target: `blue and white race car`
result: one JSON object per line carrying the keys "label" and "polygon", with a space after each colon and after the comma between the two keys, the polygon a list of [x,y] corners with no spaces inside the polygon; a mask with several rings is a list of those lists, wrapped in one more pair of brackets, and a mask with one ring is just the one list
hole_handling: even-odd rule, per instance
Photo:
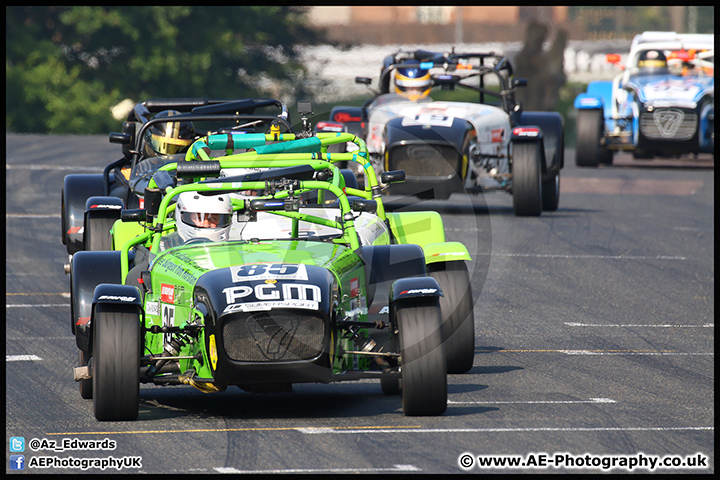
{"label": "blue and white race car", "polygon": [[600,163],[611,164],[615,151],[631,151],[634,158],[677,157],[687,154],[714,153],[714,34],[678,34],[674,32],[645,32],[634,37],[624,66],[620,65],[620,55],[608,55],[608,60],[624,70],[611,81],[594,81],[589,84],[586,92],[577,96],[574,105],[577,110],[577,122],[576,165],[582,167],[597,167]]}

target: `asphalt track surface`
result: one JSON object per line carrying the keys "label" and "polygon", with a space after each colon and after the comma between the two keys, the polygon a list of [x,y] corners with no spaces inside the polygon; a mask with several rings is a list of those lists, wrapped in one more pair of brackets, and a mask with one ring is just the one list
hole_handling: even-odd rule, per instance
{"label": "asphalt track surface", "polygon": [[[467,374],[448,376],[449,409],[442,417],[404,417],[398,397],[383,395],[377,382],[296,385],[292,393],[254,395],[233,387],[222,393],[204,394],[190,387],[141,387],[140,415],[136,422],[96,422],[90,401],[82,400],[71,374],[78,354],[70,329],[69,280],[62,268],[67,256],[60,240],[60,192],[65,173],[97,172],[119,156],[119,146],[109,144],[106,136],[6,135],[6,472],[13,472],[9,456],[23,453],[26,473],[116,473],[115,467],[82,469],[81,459],[125,459],[131,467],[120,472],[173,474],[190,473],[596,473],[714,473],[714,164],[712,158],[698,161],[634,161],[622,155],[611,168],[579,169],[574,166],[574,152],[568,149],[562,174],[560,210],[534,218],[514,218],[509,194],[493,193],[477,197],[454,195],[447,201],[421,202],[391,198],[393,209],[439,209],[444,219],[447,239],[465,242],[471,252],[477,347],[474,366]],[[480,467],[478,456],[507,455],[525,462],[523,468]],[[77,442],[107,439],[116,442],[113,450],[82,450]],[[686,467],[649,469],[649,459],[668,457]],[[13,452],[12,436],[25,438],[25,452]],[[616,470],[602,470],[602,457],[615,458]],[[51,449],[67,438],[69,449]],[[629,469],[631,459],[648,462]],[[40,469],[40,461],[56,464]],[[473,461],[468,469],[459,463]]]}

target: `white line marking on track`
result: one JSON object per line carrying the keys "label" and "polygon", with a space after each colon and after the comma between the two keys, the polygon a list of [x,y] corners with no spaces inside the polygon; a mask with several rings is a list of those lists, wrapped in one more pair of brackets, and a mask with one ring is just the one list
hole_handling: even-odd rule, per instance
{"label": "white line marking on track", "polygon": [[661,352],[663,351],[648,352],[636,351],[638,352],[628,351],[613,352],[611,351],[601,351],[579,350],[559,350],[560,353],[565,353],[569,355],[646,355],[669,356],[691,356],[714,355],[714,352],[684,353],[686,352]]}
{"label": "white line marking on track", "polygon": [[635,327],[656,328],[715,328],[713,323],[698,325],[670,324],[589,324],[573,322],[565,322],[565,325],[576,327]]}
{"label": "white line marking on track", "polygon": [[609,432],[648,431],[714,431],[714,426],[708,426],[704,427],[504,427],[494,428],[490,427],[482,428],[441,428],[397,429],[391,428],[385,429],[363,430],[333,430],[332,434],[356,434],[363,433],[367,434],[382,433],[489,433],[532,432]]}
{"label": "white line marking on track", "polygon": [[52,165],[40,165],[18,164],[6,164],[6,170],[69,170],[79,172],[104,172],[104,167],[82,167],[74,166]]}
{"label": "white line marking on track", "polygon": [[33,214],[11,213],[7,213],[5,218],[61,218],[61,214]]}
{"label": "white line marking on track", "polygon": [[39,361],[43,359],[35,355],[6,355],[6,362],[15,361]]}
{"label": "white line marking on track", "polygon": [[471,404],[475,405],[488,404],[587,404],[610,403],[617,403],[615,400],[606,398],[591,398],[588,400],[579,400],[557,401],[454,401],[448,400],[447,404]]}
{"label": "white line marking on track", "polygon": [[71,305],[69,304],[8,304],[7,303],[6,308],[23,308],[42,307],[46,308],[47,307],[68,307]]}
{"label": "white line marking on track", "polygon": [[6,296],[52,296],[57,295],[61,296],[65,298],[70,298],[70,293],[66,292],[27,292],[23,293],[6,293]]}
{"label": "white line marking on track", "polygon": [[365,473],[388,472],[418,472],[423,470],[412,465],[404,465],[398,464],[391,467],[363,468],[338,468],[316,469],[278,469],[256,470],[240,470],[233,467],[217,467],[213,469],[219,473],[242,474],[265,474],[280,473],[284,474],[289,473]]}
{"label": "white line marking on track", "polygon": [[523,257],[546,258],[577,259],[607,259],[630,260],[687,260],[687,257],[681,256],[658,255],[652,256],[626,255],[598,255],[580,254],[576,255],[562,254],[544,254],[522,253],[497,253],[493,252],[489,253],[482,253],[480,252],[475,255],[506,257]]}

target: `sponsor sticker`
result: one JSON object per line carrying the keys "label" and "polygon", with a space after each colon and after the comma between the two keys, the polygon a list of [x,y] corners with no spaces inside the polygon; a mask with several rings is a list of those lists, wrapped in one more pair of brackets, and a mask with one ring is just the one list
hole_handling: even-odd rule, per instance
{"label": "sponsor sticker", "polygon": [[351,279],[350,284],[350,295],[351,297],[355,297],[359,296],[360,293],[359,288],[359,284],[357,276],[356,278]]}
{"label": "sponsor sticker", "polygon": [[513,134],[520,137],[535,137],[539,136],[539,129],[535,128],[521,127],[517,127],[513,130]]}
{"label": "sponsor sticker", "polygon": [[413,289],[400,292],[400,295],[411,294],[431,294],[437,292],[437,289],[431,288],[422,288],[420,289]]}
{"label": "sponsor sticker", "polygon": [[[286,283],[279,286],[273,283],[261,283],[252,288],[248,286],[230,287],[226,288],[222,291],[226,296],[226,303],[228,304],[223,313],[238,311],[244,311],[269,310],[273,308],[297,308],[318,310],[321,299],[321,291],[318,286],[308,284]],[[252,294],[255,296],[256,302],[239,301]]]}
{"label": "sponsor sticker", "polygon": [[145,310],[146,315],[158,315],[160,314],[159,303],[157,302],[147,302]]}
{"label": "sponsor sticker", "polygon": [[173,285],[161,284],[161,302],[166,303],[174,303],[175,297],[175,286]]}
{"label": "sponsor sticker", "polygon": [[217,369],[217,357],[218,359],[216,343],[214,334],[209,335],[209,354],[213,370]]}
{"label": "sponsor sticker", "polygon": [[502,140],[504,133],[504,129],[500,128],[499,129],[495,129],[491,130],[491,142],[494,143],[498,143],[502,142]]}

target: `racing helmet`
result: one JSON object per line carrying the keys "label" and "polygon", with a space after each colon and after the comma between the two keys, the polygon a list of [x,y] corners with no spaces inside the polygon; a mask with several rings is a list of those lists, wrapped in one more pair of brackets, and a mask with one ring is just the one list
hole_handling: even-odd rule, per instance
{"label": "racing helmet", "polygon": [[641,73],[646,74],[663,73],[667,73],[667,59],[664,53],[659,50],[648,50],[640,53],[638,60],[638,67]]}
{"label": "racing helmet", "polygon": [[[182,121],[178,122],[162,122],[151,125],[145,132],[145,152],[147,156],[169,155],[183,152],[194,142],[195,132],[192,122]],[[165,118],[180,115],[180,112],[172,110],[166,110],[157,114],[154,118]]]}
{"label": "racing helmet", "polygon": [[406,62],[405,66],[397,68],[394,74],[395,93],[412,101],[416,101],[426,97],[430,93],[432,86],[432,80],[429,70],[421,68],[419,62],[415,61]]}
{"label": "racing helmet", "polygon": [[183,192],[178,197],[175,212],[176,227],[179,235],[185,241],[195,238],[205,238],[211,241],[219,242],[228,240],[233,209],[230,196],[226,194],[208,196],[195,192]]}

